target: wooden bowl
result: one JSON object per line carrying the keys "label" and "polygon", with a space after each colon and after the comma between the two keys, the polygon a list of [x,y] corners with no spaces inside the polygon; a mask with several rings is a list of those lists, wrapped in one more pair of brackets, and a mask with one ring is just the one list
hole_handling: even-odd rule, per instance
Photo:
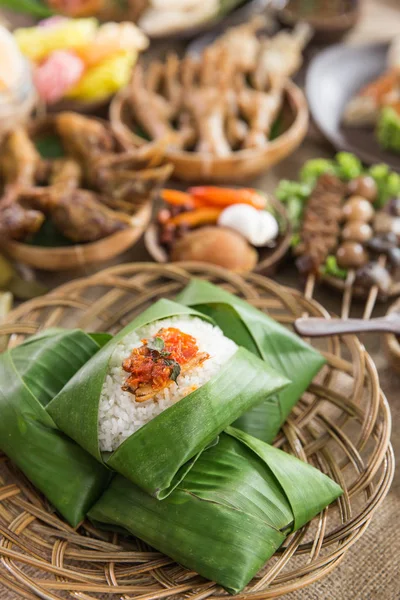
{"label": "wooden bowl", "polygon": [[[96,241],[59,247],[36,246],[12,240],[0,241],[0,247],[10,258],[35,268],[50,271],[77,269],[90,265],[110,260],[132,247],[141,237],[148,226],[151,219],[152,207],[152,199],[150,199],[140,207],[132,219],[132,225],[128,228]],[[55,116],[48,116],[32,120],[28,126],[28,132],[32,139],[54,133]],[[116,140],[120,150],[125,150],[123,144]],[[103,119],[97,119],[103,123],[107,123]]]}
{"label": "wooden bowl", "polygon": [[135,222],[131,227],[94,242],[62,247],[40,247],[14,241],[2,242],[0,247],[10,258],[35,268],[50,271],[56,271],[80,268],[112,259],[130,248],[136,243],[146,229],[151,219],[151,203],[149,202],[142,207],[135,215]]}
{"label": "wooden bowl", "polygon": [[[393,334],[385,334],[383,337],[383,343],[386,355],[390,364],[394,370],[400,373],[400,344],[399,337]],[[388,308],[387,314],[395,312],[400,312],[400,297]]]}
{"label": "wooden bowl", "polygon": [[71,111],[90,116],[101,114],[105,114],[112,98],[112,96],[110,96],[101,100],[87,102],[70,99],[63,99],[53,105],[46,106],[46,111],[51,114],[66,111]]}
{"label": "wooden bowl", "polygon": [[[273,197],[269,196],[269,201],[279,218],[280,226],[280,232],[276,246],[272,248],[256,248],[259,255],[259,259],[254,271],[266,275],[273,275],[276,271],[279,265],[290,249],[292,234],[292,227],[285,208],[282,203]],[[170,262],[169,256],[164,247],[160,245],[158,238],[158,228],[156,223],[152,223],[146,230],[144,236],[145,247],[153,259],[157,262],[163,264]]]}
{"label": "wooden bowl", "polygon": [[190,26],[184,29],[172,30],[169,32],[164,32],[157,34],[152,34],[146,33],[150,39],[155,41],[176,42],[192,40],[211,32],[225,30],[241,22],[247,21],[256,13],[266,8],[270,0],[242,0],[235,8],[231,8],[228,12],[222,15],[220,14],[210,18],[200,24]]}
{"label": "wooden bowl", "polygon": [[318,42],[329,43],[339,39],[346,33],[356,25],[360,17],[360,0],[348,0],[348,8],[345,12],[329,17],[322,17],[317,15],[313,15],[309,17],[305,17],[296,16],[289,8],[285,7],[278,11],[277,15],[280,22],[285,26],[294,26],[300,21],[308,23],[314,31],[313,39]]}
{"label": "wooden bowl", "polygon": [[[285,86],[284,117],[288,125],[285,131],[264,149],[249,149],[233,152],[231,156],[220,158],[209,157],[193,152],[185,151],[167,150],[166,159],[174,165],[174,176],[184,181],[191,182],[206,181],[210,183],[243,183],[263,173],[293,152],[300,144],[307,132],[309,120],[307,104],[304,94],[294,83],[288,81]],[[124,145],[139,146],[147,142],[131,130],[136,126],[128,101],[128,92],[126,88],[113,99],[110,109],[110,119],[115,135]]]}

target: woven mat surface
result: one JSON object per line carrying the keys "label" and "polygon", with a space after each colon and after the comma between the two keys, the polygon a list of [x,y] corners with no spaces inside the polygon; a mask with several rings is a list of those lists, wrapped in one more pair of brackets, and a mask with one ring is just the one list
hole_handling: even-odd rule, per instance
{"label": "woven mat surface", "polygon": [[[400,475],[397,473],[390,493],[362,538],[355,544],[342,562],[329,576],[313,585],[285,596],[289,600],[400,600]],[[400,34],[400,0],[361,0],[364,13],[359,24],[349,37],[351,43],[367,42],[374,40],[388,39],[395,34]],[[363,340],[377,365],[381,380],[381,385],[391,404],[394,430],[392,440],[397,460],[400,464],[400,377],[389,368],[381,347],[379,337],[371,336]],[[271,192],[280,178],[294,178],[303,162],[309,158],[319,156],[330,156],[333,150],[312,130],[308,139],[294,155],[279,165],[272,171],[255,183],[260,188]],[[328,290],[321,289],[316,292],[316,298],[330,310],[336,313],[340,312],[340,297],[333,294]],[[294,270],[289,267],[277,276],[278,280],[286,285],[298,286],[298,279]],[[122,260],[149,260],[143,245],[139,244],[134,250],[122,258]],[[0,600],[17,600],[19,596],[5,589],[0,584]],[[46,283],[53,286],[63,282],[52,274]],[[352,316],[362,316],[362,305],[353,309]],[[378,307],[375,316],[384,314],[385,307]],[[13,23],[13,18],[7,15],[8,19]]]}

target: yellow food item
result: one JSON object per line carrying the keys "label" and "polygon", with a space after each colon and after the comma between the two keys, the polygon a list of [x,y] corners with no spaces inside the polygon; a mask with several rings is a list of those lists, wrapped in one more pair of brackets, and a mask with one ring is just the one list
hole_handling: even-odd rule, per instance
{"label": "yellow food item", "polygon": [[79,55],[88,67],[98,63],[104,60],[108,57],[118,52],[127,51],[141,51],[146,49],[149,43],[148,38],[132,23],[128,22],[116,23],[110,22],[100,26],[92,44],[78,50]]}
{"label": "yellow food item", "polygon": [[77,85],[68,92],[67,97],[84,101],[94,101],[101,100],[115,93],[129,82],[132,68],[137,58],[137,51],[130,51],[128,52],[119,52],[114,54],[105,60],[95,66],[88,69]]}
{"label": "yellow food item", "polygon": [[98,21],[94,18],[88,18],[86,19],[71,19],[63,21],[56,25],[39,27],[23,28],[17,29],[14,33],[15,38],[23,54],[33,61],[38,62],[48,56],[51,52],[61,49],[66,50],[76,49],[85,46],[90,45],[95,38],[98,26]]}

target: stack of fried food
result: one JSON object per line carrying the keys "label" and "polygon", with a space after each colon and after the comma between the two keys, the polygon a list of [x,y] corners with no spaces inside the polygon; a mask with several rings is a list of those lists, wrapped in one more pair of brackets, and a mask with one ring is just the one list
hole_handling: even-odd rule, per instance
{"label": "stack of fried food", "polygon": [[192,151],[215,157],[225,157],[238,150],[266,147],[271,139],[272,129],[283,105],[286,80],[294,74],[301,64],[303,47],[308,40],[310,31],[307,25],[300,25],[292,33],[282,32],[271,38],[258,37],[257,33],[263,26],[264,20],[259,17],[248,23],[230,30],[204,51],[199,58],[188,55],[181,60],[174,54],[168,55],[165,63],[153,62],[145,71],[140,64],[135,68],[130,88],[126,93],[127,101],[135,121],[151,139],[167,138],[169,148]]}
{"label": "stack of fried food", "polygon": [[20,128],[13,131],[6,137],[0,150],[0,173],[3,185],[3,194],[0,200],[0,239],[27,240],[40,229],[45,219],[51,219],[55,228],[66,238],[75,243],[93,242],[134,225],[136,212],[154,196],[171,173],[170,165],[162,165],[163,149],[158,145],[149,145],[133,151],[121,151],[107,124],[72,112],[59,113],[53,119],[54,133],[59,137],[65,152],[65,157],[52,160],[44,160],[38,152],[26,129]]}

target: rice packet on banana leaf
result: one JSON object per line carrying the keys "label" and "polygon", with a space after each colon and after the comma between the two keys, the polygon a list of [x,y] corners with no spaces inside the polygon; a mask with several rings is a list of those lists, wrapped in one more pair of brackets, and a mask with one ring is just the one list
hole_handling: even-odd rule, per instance
{"label": "rice packet on banana leaf", "polygon": [[74,442],[59,431],[46,409],[48,402],[55,396],[82,365],[94,355],[109,336],[90,336],[80,330],[51,329],[32,337],[17,347],[0,354],[0,448],[18,467],[33,484],[43,493],[58,511],[72,526],[76,526],[85,516],[87,511],[100,495],[110,480],[110,472]]}
{"label": "rice packet on banana leaf", "polygon": [[136,318],[103,347],[68,383],[46,409],[59,428],[94,457],[159,499],[166,497],[192,466],[206,446],[214,442],[218,434],[245,412],[288,384],[288,380],[245,349],[238,346],[215,327],[208,317],[192,309],[168,300],[160,300]]}
{"label": "rice packet on banana leaf", "polygon": [[120,476],[115,478],[98,502],[93,506],[88,515],[95,525],[133,534],[186,567],[221,585],[232,594],[240,592],[282,544],[288,535],[300,528],[341,495],[342,490],[334,481],[310,465],[243,432],[230,427],[220,436],[217,444],[205,450],[194,465],[171,494],[161,502],[143,492],[140,488]]}
{"label": "rice packet on banana leaf", "polygon": [[235,426],[266,442],[272,441],[292,409],[326,361],[319,352],[296,335],[268,316],[245,301],[206,281],[195,279],[177,296],[176,301],[191,307],[212,318],[227,336],[263,360],[272,367],[289,378],[291,382],[278,394],[267,397],[263,403],[259,404],[244,414],[235,422]]}

